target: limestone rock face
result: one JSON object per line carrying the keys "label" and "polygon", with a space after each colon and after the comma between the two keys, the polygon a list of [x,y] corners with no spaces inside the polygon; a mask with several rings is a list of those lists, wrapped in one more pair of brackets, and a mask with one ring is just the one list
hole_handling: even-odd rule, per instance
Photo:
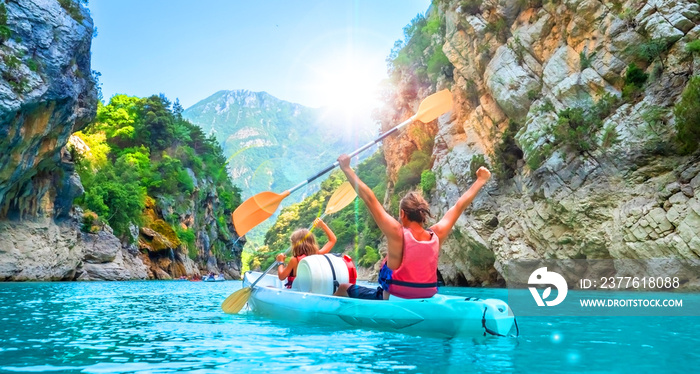
{"label": "limestone rock face", "polygon": [[[674,132],[673,108],[690,76],[700,74],[698,58],[685,52],[685,45],[700,36],[700,16],[698,2],[685,0],[611,1],[587,0],[567,0],[530,8],[519,1],[484,1],[478,14],[463,14],[459,0],[440,3],[439,11],[446,21],[443,51],[454,67],[452,90],[455,105],[452,113],[441,117],[437,122],[432,168],[437,178],[436,188],[428,195],[432,213],[439,219],[473,181],[470,161],[481,154],[492,167],[493,156],[509,121],[517,121],[519,130],[513,139],[524,155],[517,163],[513,177],[493,177],[458,222],[448,240],[442,246],[439,269],[447,284],[468,285],[504,285],[507,277],[503,270],[507,261],[521,259],[652,259],[661,257],[696,261],[700,259],[700,190],[700,160],[697,155],[681,157],[666,149]],[[557,145],[539,163],[532,160],[555,140],[551,129],[558,123],[560,111],[570,108],[589,108],[604,95],[622,96],[625,71],[633,61],[653,79],[636,98],[619,102],[603,120],[595,135],[596,147],[588,152],[578,152]],[[390,147],[410,142],[411,135],[406,131],[384,147],[390,175],[407,162],[411,152]],[[652,41],[666,47],[660,58],[648,62],[635,57],[629,48]],[[614,129],[618,141],[603,147],[605,128]],[[504,20],[508,30],[499,36],[492,32],[496,20]],[[401,105],[410,109],[433,91]]]}
{"label": "limestone rock face", "polygon": [[100,264],[114,261],[121,247],[120,241],[114,236],[105,231],[100,231],[95,234],[90,234],[82,233],[82,237],[84,250],[84,261],[87,263]]}
{"label": "limestone rock face", "polygon": [[93,234],[80,232],[78,220],[73,217],[58,223],[51,218],[40,218],[17,221],[0,221],[0,280],[110,280],[147,279],[147,268],[143,263],[138,252],[134,253],[123,247],[119,240],[109,232],[104,230]]}
{"label": "limestone rock face", "polygon": [[70,280],[74,278],[77,268],[81,261],[83,253],[79,245],[79,234],[67,226],[59,226],[49,219],[35,221],[24,221],[20,223],[6,221],[0,222],[0,279],[5,280]]}
{"label": "limestone rock face", "polygon": [[147,269],[140,257],[131,255],[126,249],[118,247],[116,252],[114,260],[110,262],[97,264],[85,262],[82,267],[82,272],[76,280],[121,280],[148,279]]}
{"label": "limestone rock face", "polygon": [[500,107],[507,116],[514,119],[521,119],[527,114],[530,104],[530,99],[528,99],[528,92],[533,91],[539,91],[541,86],[540,80],[530,71],[527,65],[518,61],[525,58],[519,56],[510,48],[506,46],[501,46],[497,50],[495,55],[488,65],[484,74],[486,85]]}
{"label": "limestone rock face", "polygon": [[0,64],[0,168],[0,217],[52,214],[53,202],[42,204],[42,198],[54,199],[62,168],[60,151],[66,144],[71,133],[81,129],[94,117],[96,109],[96,90],[90,67],[90,48],[93,31],[92,21],[87,11],[78,5],[72,17],[56,0],[19,0],[6,3],[7,25],[11,33],[0,48],[3,63]]}

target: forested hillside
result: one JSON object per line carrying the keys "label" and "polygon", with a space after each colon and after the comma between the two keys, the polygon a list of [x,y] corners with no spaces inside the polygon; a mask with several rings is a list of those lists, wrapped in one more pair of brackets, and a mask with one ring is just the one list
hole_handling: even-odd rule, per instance
{"label": "forested hillside", "polygon": [[230,222],[230,214],[240,203],[240,190],[232,184],[226,169],[226,161],[219,144],[213,136],[207,137],[200,128],[182,118],[182,109],[177,101],[173,106],[163,95],[144,98],[115,95],[107,105],[99,104],[96,120],[73,138],[71,149],[86,193],[75,202],[85,209],[83,220],[83,231],[98,231],[103,223],[108,223],[119,238],[126,242],[138,242],[139,249],[148,253],[152,260],[171,259],[175,266],[169,263],[159,267],[174,276],[191,272],[179,266],[174,251],[180,249],[192,260],[198,260],[204,268],[236,259],[242,246],[233,247],[233,241],[237,238]]}

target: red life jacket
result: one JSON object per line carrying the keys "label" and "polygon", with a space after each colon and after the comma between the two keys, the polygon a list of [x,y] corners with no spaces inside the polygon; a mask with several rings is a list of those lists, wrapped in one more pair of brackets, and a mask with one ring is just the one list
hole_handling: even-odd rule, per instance
{"label": "red life jacket", "polygon": [[437,269],[439,250],[439,240],[436,234],[430,231],[431,239],[428,241],[417,241],[409,229],[403,227],[403,248],[402,261],[400,267],[393,271],[390,281],[388,280],[390,294],[403,298],[413,299],[416,298],[428,298],[437,293]]}
{"label": "red life jacket", "polygon": [[[292,270],[287,278],[287,282],[285,285],[286,288],[291,289],[293,282],[296,277],[296,271]],[[294,256],[297,260],[297,267],[299,263],[306,255],[302,255],[300,256]]]}

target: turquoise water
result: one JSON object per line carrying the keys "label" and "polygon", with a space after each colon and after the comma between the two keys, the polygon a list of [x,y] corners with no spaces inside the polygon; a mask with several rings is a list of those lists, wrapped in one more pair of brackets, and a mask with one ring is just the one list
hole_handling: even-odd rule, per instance
{"label": "turquoise water", "polygon": [[[241,286],[240,282],[203,283],[199,282],[152,281],[144,282],[44,283],[0,283],[0,372],[83,372],[87,373],[130,372],[156,373],[178,371],[209,373],[218,372],[418,372],[422,373],[507,372],[676,372],[689,369],[695,371],[700,359],[700,337],[697,332],[700,317],[519,317],[521,338],[440,339],[411,337],[400,334],[362,330],[340,330],[327,326],[307,326],[286,322],[268,320],[251,315],[226,315],[219,310],[220,301]],[[506,298],[506,289],[448,288],[440,292],[468,296]]]}

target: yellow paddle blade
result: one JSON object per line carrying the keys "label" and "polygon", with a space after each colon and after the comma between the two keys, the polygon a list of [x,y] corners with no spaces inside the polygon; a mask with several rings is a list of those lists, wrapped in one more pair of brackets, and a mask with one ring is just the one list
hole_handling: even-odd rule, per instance
{"label": "yellow paddle blade", "polygon": [[244,235],[253,228],[271,216],[276,210],[282,200],[291,193],[287,191],[280,194],[273,193],[268,191],[260,193],[248,199],[239,206],[232,214],[232,218],[236,232],[240,236]]}
{"label": "yellow paddle blade", "polygon": [[449,90],[446,89],[431,95],[422,101],[416,114],[415,119],[425,123],[432,121],[441,115],[451,110],[453,106],[452,95]]}
{"label": "yellow paddle blade", "polygon": [[235,292],[227,297],[222,303],[221,307],[224,312],[228,314],[236,314],[241,310],[248,300],[251,294],[252,289],[249,287],[245,287]]}
{"label": "yellow paddle blade", "polygon": [[357,195],[355,190],[350,183],[346,181],[346,182],[339,186],[329,200],[326,207],[325,213],[326,215],[331,214],[337,212],[342,209],[346,206],[350,204],[355,199]]}

